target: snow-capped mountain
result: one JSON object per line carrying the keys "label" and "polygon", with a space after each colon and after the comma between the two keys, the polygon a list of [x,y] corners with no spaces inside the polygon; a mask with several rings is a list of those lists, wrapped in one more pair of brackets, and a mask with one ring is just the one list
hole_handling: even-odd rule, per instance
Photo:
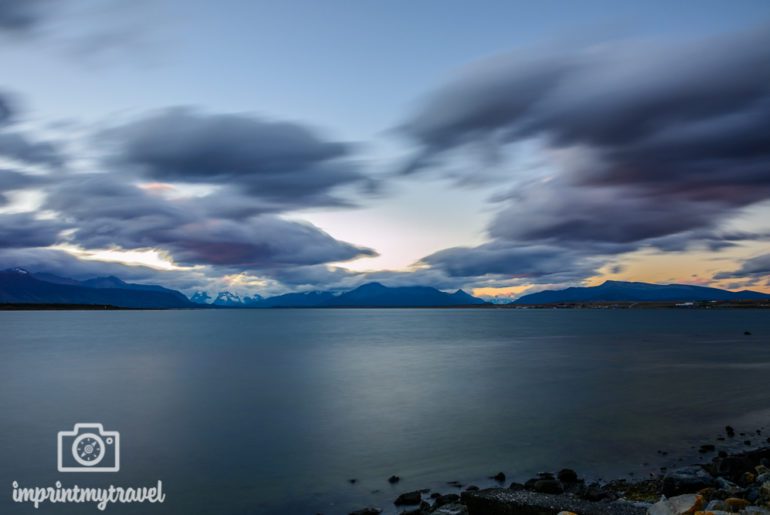
{"label": "snow-capped mountain", "polygon": [[[261,301],[262,297],[257,294],[241,297],[240,295],[227,291],[221,291],[211,304],[216,306],[237,307],[249,307],[254,305]],[[196,298],[201,299],[205,298],[204,302],[198,302],[200,303],[208,303],[208,301],[211,297],[205,292],[197,292],[193,297],[193,301],[197,302]]]}
{"label": "snow-capped mountain", "polygon": [[239,295],[232,293],[228,291],[219,292],[212,304],[218,306],[239,306],[243,305],[243,301]]}

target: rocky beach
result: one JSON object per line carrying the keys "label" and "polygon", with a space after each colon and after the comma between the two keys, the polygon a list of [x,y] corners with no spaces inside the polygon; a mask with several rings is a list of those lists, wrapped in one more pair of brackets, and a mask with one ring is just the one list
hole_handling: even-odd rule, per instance
{"label": "rocky beach", "polygon": [[[713,443],[704,443],[692,451],[691,464],[687,466],[684,456],[677,459],[677,466],[661,466],[644,479],[585,480],[575,470],[564,468],[554,472],[543,472],[525,481],[508,483],[504,471],[491,476],[486,481],[493,480],[499,486],[485,489],[448,480],[445,493],[426,489],[400,492],[388,509],[370,506],[353,511],[348,515],[372,515],[395,512],[405,515],[679,515],[722,515],[733,514],[770,515],[770,440],[761,429],[739,432],[727,425]],[[400,478],[394,475],[387,479],[389,483],[397,486]],[[669,452],[660,450],[659,457],[666,457]]]}

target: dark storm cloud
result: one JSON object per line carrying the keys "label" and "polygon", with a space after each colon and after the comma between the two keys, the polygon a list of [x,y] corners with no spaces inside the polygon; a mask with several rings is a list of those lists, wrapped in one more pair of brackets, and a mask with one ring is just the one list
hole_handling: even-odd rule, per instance
{"label": "dark storm cloud", "polygon": [[10,100],[6,97],[7,96],[0,91],[0,126],[1,126],[10,120],[13,114],[12,104]]}
{"label": "dark storm cloud", "polygon": [[721,201],[740,206],[766,197],[770,191],[770,60],[770,27],[764,26],[750,32],[664,48],[634,47],[622,44],[565,53],[559,56],[502,57],[478,66],[436,92],[402,129],[422,147],[416,164],[440,159],[442,154],[467,144],[503,145],[532,138],[542,138],[550,150],[581,148],[591,153],[590,161],[569,166],[564,175],[575,184],[629,185],[645,188],[661,196]]}
{"label": "dark storm cloud", "polygon": [[15,214],[0,214],[0,248],[10,248],[43,247],[55,244],[60,240],[59,234],[67,226],[56,220],[38,219],[29,213],[19,213]]}
{"label": "dark storm cloud", "polygon": [[506,242],[497,241],[475,247],[456,247],[437,252],[422,259],[424,263],[443,271],[451,277],[472,277],[492,275],[533,279],[546,277],[553,282],[568,280],[582,279],[595,273],[600,266],[601,262],[584,253],[551,246],[523,246],[512,245]]}
{"label": "dark storm cloud", "polygon": [[15,32],[26,32],[36,27],[44,19],[46,5],[49,0],[0,0],[0,30]]}
{"label": "dark storm cloud", "polygon": [[[471,249],[449,249],[425,258],[425,262],[455,275],[481,275],[491,273],[538,275],[570,264],[570,256],[595,256],[596,260],[647,247],[679,251],[695,246],[717,250],[754,236],[721,231],[725,221],[743,208],[770,198],[770,25],[749,31],[690,43],[679,43],[657,47],[620,43],[548,54],[534,53],[502,56],[476,65],[435,92],[401,129],[419,147],[405,173],[435,170],[457,176],[450,163],[459,156],[481,156],[466,174],[484,179],[486,165],[493,161],[497,180],[501,166],[508,166],[513,192],[495,197],[501,208],[488,228],[492,243]],[[503,158],[524,143],[538,146],[548,165],[539,179],[516,177],[516,163]],[[539,256],[529,248],[554,248],[555,257]]]}
{"label": "dark storm cloud", "polygon": [[316,227],[309,224],[291,221],[272,215],[262,215],[235,219],[214,215],[208,210],[210,204],[196,200],[170,200],[108,174],[72,175],[62,180],[49,190],[45,208],[57,212],[76,229],[70,238],[72,242],[88,248],[105,248],[117,246],[125,249],[154,248],[168,252],[176,262],[187,265],[209,265],[225,267],[230,271],[261,270],[293,266],[313,265],[374,255],[374,251],[336,240]]}
{"label": "dark storm cloud", "polygon": [[713,279],[745,278],[749,277],[758,278],[770,276],[770,254],[763,254],[744,261],[738,269],[734,271],[717,273]]}
{"label": "dark storm cloud", "polygon": [[7,193],[14,191],[20,190],[46,182],[44,177],[37,176],[21,173],[11,170],[0,169],[0,207],[8,203]]}
{"label": "dark storm cloud", "polygon": [[28,186],[37,182],[36,177],[31,175],[18,172],[12,170],[0,169],[0,192],[23,188]]}
{"label": "dark storm cloud", "polygon": [[343,268],[320,265],[280,268],[271,270],[269,276],[285,287],[292,289],[308,290],[323,289],[329,290],[350,289],[361,284],[364,280],[364,274],[347,270]]}
{"label": "dark storm cloud", "polygon": [[46,165],[56,167],[62,166],[65,161],[60,148],[57,144],[49,141],[33,141],[28,135],[18,132],[0,132],[0,156],[8,158],[32,165]]}
{"label": "dark storm cloud", "polygon": [[377,255],[374,251],[339,241],[312,225],[284,220],[276,217],[263,215],[245,221],[217,220],[207,220],[176,228],[162,236],[167,240],[160,244],[172,249],[172,254],[180,263],[195,264],[203,263],[249,269],[266,270],[276,267],[300,266],[339,261],[346,261],[356,257]]}
{"label": "dark storm cloud", "polygon": [[[747,33],[658,49],[618,45],[565,53],[560,56],[504,57],[480,65],[438,91],[402,129],[422,147],[419,163],[466,144],[484,141],[495,146],[536,137],[545,139],[550,148],[584,147],[593,151],[596,157],[588,166],[568,170],[574,182],[592,184],[641,184],[665,194],[674,191],[686,196],[724,200],[740,204],[757,200],[750,188],[757,185],[770,189],[770,65],[770,27],[765,26]],[[734,187],[722,193],[717,187],[726,184]]]}
{"label": "dark storm cloud", "polygon": [[601,243],[623,245],[662,237],[713,225],[728,206],[722,201],[695,201],[683,198],[662,206],[660,198],[643,190],[630,187],[595,186],[591,187],[565,184],[554,180],[546,182],[520,186],[507,199],[502,210],[496,216],[489,228],[490,235],[496,238],[513,241],[547,241],[568,244],[583,242],[594,245]]}
{"label": "dark storm cloud", "polygon": [[[39,271],[73,264],[66,254],[43,247],[56,244],[72,244],[88,249],[156,249],[182,265],[196,266],[187,284],[174,274],[174,285],[184,288],[212,281],[212,277],[245,272],[262,277],[291,277],[308,284],[330,273],[325,264],[376,255],[373,250],[337,240],[312,224],[284,219],[279,215],[289,209],[350,204],[337,189],[371,189],[374,183],[352,166],[349,145],[325,139],[301,124],[266,121],[242,115],[206,115],[176,108],[101,133],[99,140],[108,154],[105,173],[24,173],[0,169],[0,206],[10,203],[9,192],[33,190],[45,194],[39,210],[47,215],[43,220],[28,213],[0,216],[0,247],[14,266],[25,266],[20,257],[35,258],[27,266]],[[66,161],[55,142],[34,141],[26,133],[0,129],[0,157],[26,165],[61,168]],[[176,187],[153,181],[207,185],[206,192],[184,197]],[[12,110],[0,110],[0,117],[7,120]],[[43,266],[46,259],[54,260],[49,267]]]}
{"label": "dark storm cloud", "polygon": [[113,152],[110,162],[151,179],[170,182],[220,184],[235,187],[243,193],[260,200],[265,207],[274,210],[300,206],[342,205],[348,203],[334,194],[333,189],[344,186],[373,187],[373,182],[353,167],[349,161],[350,147],[346,144],[325,139],[309,128],[297,123],[269,121],[246,115],[232,114],[204,114],[179,107],[106,131],[102,136]]}
{"label": "dark storm cloud", "polygon": [[26,164],[58,167],[64,164],[65,158],[59,143],[50,141],[38,140],[26,133],[10,128],[13,123],[17,121],[17,102],[14,96],[0,91],[0,158],[6,158]]}

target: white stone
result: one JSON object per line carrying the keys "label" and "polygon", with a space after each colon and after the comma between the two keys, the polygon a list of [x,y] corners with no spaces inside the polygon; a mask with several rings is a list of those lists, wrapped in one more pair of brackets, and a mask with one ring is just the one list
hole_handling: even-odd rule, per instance
{"label": "white stone", "polygon": [[658,502],[652,505],[647,511],[648,515],[682,515],[688,513],[693,513],[699,509],[703,502],[703,498],[696,494],[684,494],[667,499],[664,497]]}

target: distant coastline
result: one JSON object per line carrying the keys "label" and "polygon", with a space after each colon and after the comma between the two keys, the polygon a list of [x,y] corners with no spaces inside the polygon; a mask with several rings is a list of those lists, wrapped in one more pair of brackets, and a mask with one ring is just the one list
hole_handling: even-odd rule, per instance
{"label": "distant coastline", "polygon": [[648,309],[706,310],[721,309],[770,309],[770,300],[744,300],[740,301],[665,302],[595,302],[536,304],[496,304],[490,303],[471,305],[441,306],[390,306],[386,305],[352,306],[340,305],[336,306],[223,306],[202,304],[185,307],[158,308],[152,307],[122,307],[113,305],[37,303],[0,303],[0,311],[116,311],[125,310],[129,311],[214,310],[303,310],[312,309],[327,310],[350,309],[450,309],[535,310],[551,310],[555,309],[578,310],[607,309],[611,310]]}
{"label": "distant coastline", "polygon": [[528,294],[502,304],[474,296],[461,289],[452,292],[425,285],[389,286],[376,282],[365,283],[347,291],[303,291],[264,297],[255,293],[242,297],[236,293],[225,291],[212,298],[207,292],[199,291],[190,297],[179,291],[161,285],[130,283],[114,276],[98,277],[82,280],[45,273],[35,273],[22,268],[0,270],[0,309],[48,309],[217,309],[334,308],[357,309],[384,308],[411,308],[434,309],[443,308],[574,309],[630,309],[675,308],[705,309],[722,308],[770,308],[770,294],[751,290],[734,291],[687,284],[659,284],[607,280],[601,285],[541,291]]}

